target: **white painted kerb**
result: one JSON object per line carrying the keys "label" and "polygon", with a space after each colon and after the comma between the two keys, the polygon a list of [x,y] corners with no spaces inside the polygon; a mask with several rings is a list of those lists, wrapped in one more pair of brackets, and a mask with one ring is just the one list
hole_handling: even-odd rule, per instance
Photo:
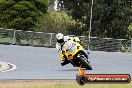
{"label": "white painted kerb", "polygon": [[9,71],[14,70],[16,69],[16,65],[13,64],[0,61],[0,65],[3,67],[0,68],[0,72],[5,72]]}

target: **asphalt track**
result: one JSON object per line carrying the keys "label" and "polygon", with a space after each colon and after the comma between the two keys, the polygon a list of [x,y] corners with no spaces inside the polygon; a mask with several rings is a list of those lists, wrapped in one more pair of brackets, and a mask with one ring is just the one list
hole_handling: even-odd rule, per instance
{"label": "asphalt track", "polygon": [[[76,68],[69,64],[65,66],[61,66],[60,64],[59,55],[55,48],[34,47],[28,46],[7,45],[0,45],[0,61],[3,61],[14,64],[16,65],[16,69],[11,71],[4,72],[0,72],[0,80],[11,79],[75,79],[77,73],[78,73]],[[111,52],[94,51],[90,51],[91,64],[93,68],[93,70],[89,71],[88,69],[86,73],[90,74],[94,73],[93,74],[99,73],[97,74],[128,74],[132,75],[132,53]]]}

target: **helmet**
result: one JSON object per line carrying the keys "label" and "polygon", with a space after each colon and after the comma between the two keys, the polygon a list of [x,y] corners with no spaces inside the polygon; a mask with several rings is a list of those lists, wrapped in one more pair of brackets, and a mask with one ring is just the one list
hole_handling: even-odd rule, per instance
{"label": "helmet", "polygon": [[62,44],[64,41],[64,35],[62,33],[58,33],[57,35],[56,33],[56,38],[58,43]]}

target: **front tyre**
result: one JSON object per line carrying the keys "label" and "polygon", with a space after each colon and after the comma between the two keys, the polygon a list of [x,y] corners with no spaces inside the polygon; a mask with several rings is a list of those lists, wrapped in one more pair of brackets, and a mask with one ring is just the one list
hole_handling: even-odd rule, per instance
{"label": "front tyre", "polygon": [[81,67],[84,68],[86,68],[88,70],[92,70],[92,68],[89,61],[88,60],[84,55],[80,55],[76,57],[78,57],[78,62],[79,62]]}

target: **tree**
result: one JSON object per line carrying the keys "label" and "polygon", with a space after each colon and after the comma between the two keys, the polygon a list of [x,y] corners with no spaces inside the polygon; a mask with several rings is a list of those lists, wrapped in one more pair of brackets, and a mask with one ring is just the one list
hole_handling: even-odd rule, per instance
{"label": "tree", "polygon": [[[92,36],[103,37],[123,38],[128,38],[128,27],[131,21],[131,13],[132,13],[130,9],[131,5],[129,3],[132,1],[128,0],[94,0],[93,12],[92,29]],[[86,34],[88,33],[89,25],[90,14],[91,0],[60,0],[60,5],[61,3],[62,10],[66,10],[70,11],[67,13],[70,14],[76,21],[77,23],[79,20],[83,24],[79,26],[84,26],[79,30],[85,31],[80,35]],[[76,25],[71,25],[72,29],[74,26]],[[85,26],[82,25],[84,25],[85,23]],[[75,30],[77,29],[73,29]]]}
{"label": "tree", "polygon": [[68,16],[66,12],[62,11],[52,11],[46,14],[45,15],[41,22],[41,26],[40,30],[37,31],[49,32],[48,33],[50,32],[51,33],[56,33],[60,32],[66,34],[68,34],[69,24],[70,26],[71,22],[73,22],[72,18]]}
{"label": "tree", "polygon": [[48,4],[48,0],[3,0],[1,1],[0,2],[0,27],[7,28],[13,28],[19,30],[31,30],[33,31],[37,28],[39,28],[39,23],[40,19],[43,15],[43,14],[47,12]]}

